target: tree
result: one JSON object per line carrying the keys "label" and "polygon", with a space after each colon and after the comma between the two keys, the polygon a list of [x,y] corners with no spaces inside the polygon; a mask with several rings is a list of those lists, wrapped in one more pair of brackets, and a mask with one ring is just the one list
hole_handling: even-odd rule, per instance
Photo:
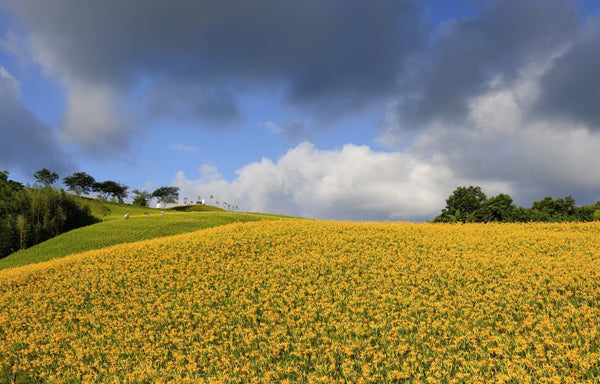
{"label": "tree", "polygon": [[93,186],[94,191],[101,193],[104,198],[108,200],[108,198],[112,196],[112,198],[118,200],[121,204],[127,196],[127,191],[128,187],[113,181],[103,181],[105,182],[95,183],[94,188]]}
{"label": "tree", "polygon": [[149,201],[152,196],[148,191],[144,190],[133,189],[132,193],[134,198],[132,204],[135,205],[139,206],[146,207],[149,205]]}
{"label": "tree", "polygon": [[478,221],[477,213],[487,199],[486,195],[482,191],[480,187],[476,186],[471,186],[467,187],[461,186],[456,189],[446,200],[446,206],[442,211],[441,215],[437,216],[434,220],[436,222],[453,222],[457,221],[466,222]]}
{"label": "tree", "polygon": [[57,190],[53,188],[25,188],[22,184],[8,179],[8,172],[0,172],[0,257],[3,257],[17,250],[22,249],[48,239],[66,231],[95,222],[94,218],[91,214],[88,206],[83,206],[72,196],[66,194],[64,190]]}
{"label": "tree", "polygon": [[0,171],[0,257],[3,257],[21,248],[24,240],[25,228],[19,228],[19,224],[24,224],[21,218],[31,210],[31,202],[29,197],[27,191],[21,183],[8,179],[9,171]]}
{"label": "tree", "polygon": [[163,207],[170,203],[177,203],[179,196],[179,188],[170,186],[171,187],[161,187],[157,189],[153,192],[151,196],[158,199],[158,203],[160,203]]}
{"label": "tree", "polygon": [[564,198],[559,198],[555,200],[551,196],[546,196],[542,200],[534,202],[531,209],[538,212],[537,213],[541,215],[542,219],[541,221],[566,221],[571,219],[575,212],[575,201],[570,195]]}
{"label": "tree", "polygon": [[493,221],[504,222],[513,222],[513,213],[516,207],[513,203],[513,199],[507,194],[500,194],[485,201],[475,216],[482,221],[487,222]]}
{"label": "tree", "polygon": [[34,177],[37,181],[46,186],[49,186],[53,184],[58,178],[58,174],[54,172],[52,172],[45,168],[42,169],[34,173]]}
{"label": "tree", "polygon": [[25,188],[21,183],[8,179],[9,171],[0,171],[0,219],[7,217],[8,215],[15,214],[28,210],[30,206],[30,201]]}
{"label": "tree", "polygon": [[77,172],[69,176],[64,178],[63,181],[65,185],[67,185],[69,191],[74,191],[78,197],[83,193],[87,194],[95,188],[96,182],[94,178],[84,172]]}

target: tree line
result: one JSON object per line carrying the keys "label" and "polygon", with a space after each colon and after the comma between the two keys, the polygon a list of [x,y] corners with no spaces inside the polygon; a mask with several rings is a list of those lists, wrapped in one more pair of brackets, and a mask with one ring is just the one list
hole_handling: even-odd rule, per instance
{"label": "tree line", "polygon": [[9,179],[7,171],[0,171],[0,258],[16,251],[36,244],[72,229],[91,224],[97,221],[91,214],[89,206],[81,205],[70,195],[63,190],[55,190],[46,180],[35,188],[26,188],[23,184]]}
{"label": "tree line", "polygon": [[[64,178],[63,183],[73,192],[77,195],[88,194],[92,192],[98,193],[98,196],[107,200],[110,199],[123,203],[124,199],[128,197],[128,186],[110,180],[101,182],[97,182],[92,176],[84,172],[76,172],[71,175]],[[159,204],[165,206],[168,204],[177,203],[179,196],[179,187],[165,186],[156,189],[151,193],[145,190],[134,189],[132,192],[133,196],[133,205],[144,206],[148,206],[151,198],[156,198]],[[55,181],[59,178],[56,174]],[[43,171],[50,172],[44,169]]]}
{"label": "tree line", "polygon": [[575,200],[570,196],[555,199],[549,196],[533,203],[531,208],[517,207],[510,196],[504,193],[488,198],[479,186],[462,186],[455,189],[451,195],[446,199],[446,205],[439,215],[434,218],[432,222],[461,222],[465,223],[470,222],[559,222],[600,220],[600,201],[594,204],[579,207],[575,205]]}
{"label": "tree line", "polygon": [[[0,259],[18,250],[24,249],[75,228],[95,223],[99,220],[93,216],[89,207],[61,189],[57,189],[52,186],[59,178],[57,173],[44,168],[34,173],[35,183],[33,187],[27,187],[20,183],[8,178],[9,171],[0,171]],[[62,179],[68,190],[79,196],[96,192],[99,199],[117,201],[122,204],[128,196],[128,186],[110,180],[98,182],[91,176],[84,172],[76,172]],[[151,193],[144,190],[133,190],[133,205],[148,206],[151,198],[155,198],[164,206],[178,201],[180,188],[167,186],[158,188]]]}

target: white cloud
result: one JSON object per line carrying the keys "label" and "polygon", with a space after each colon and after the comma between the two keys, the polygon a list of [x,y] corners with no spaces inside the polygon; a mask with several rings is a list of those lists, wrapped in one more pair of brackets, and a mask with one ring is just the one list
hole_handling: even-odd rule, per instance
{"label": "white cloud", "polygon": [[249,164],[238,170],[238,177],[230,182],[223,179],[212,166],[204,168],[202,177],[197,180],[188,180],[183,172],[178,173],[173,184],[181,188],[182,196],[201,197],[205,198],[212,194],[218,201],[238,205],[242,210],[278,213],[316,218],[359,220],[423,220],[435,216],[443,206],[446,197],[458,184],[451,170],[435,159],[423,160],[409,154],[397,152],[376,152],[368,147],[349,144],[338,150],[320,150],[307,141],[289,151],[276,162],[266,158],[259,162]]}

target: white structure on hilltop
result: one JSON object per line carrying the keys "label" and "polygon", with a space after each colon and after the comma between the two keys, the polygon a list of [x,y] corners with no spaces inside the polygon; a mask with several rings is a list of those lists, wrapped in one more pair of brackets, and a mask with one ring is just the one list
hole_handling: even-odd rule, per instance
{"label": "white structure on hilltop", "polygon": [[160,203],[157,203],[156,206],[157,209],[165,208],[164,204]]}

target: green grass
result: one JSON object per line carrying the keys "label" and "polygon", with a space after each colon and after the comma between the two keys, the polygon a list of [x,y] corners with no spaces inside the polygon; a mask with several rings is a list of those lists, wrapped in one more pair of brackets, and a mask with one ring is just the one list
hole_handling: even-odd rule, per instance
{"label": "green grass", "polygon": [[[12,254],[5,258],[0,260],[0,269],[10,268],[49,260],[69,255],[122,243],[128,243],[160,237],[180,234],[236,222],[280,219],[286,216],[250,213],[238,213],[222,211],[208,212],[181,212],[166,210],[164,215],[160,215],[160,210],[112,203],[106,203],[111,209],[111,214],[106,216],[102,222],[70,231],[27,249]],[[92,213],[96,214],[100,205],[95,200],[89,201]],[[130,213],[130,219],[126,220],[122,218],[126,213]]]}
{"label": "green grass", "polygon": [[170,208],[168,208],[169,211],[190,212],[227,212],[227,211],[221,208],[209,205],[203,205],[197,204],[199,205],[193,205],[177,206]]}
{"label": "green grass", "polygon": [[[118,219],[123,219],[124,215],[128,213],[132,216],[137,215],[143,215],[144,213],[148,213],[152,215],[157,214],[161,211],[160,209],[122,204],[111,202],[102,202],[99,200],[90,198],[73,196],[78,200],[80,205],[86,205],[90,207],[92,215],[101,220],[108,221]],[[101,207],[103,206],[108,207],[110,211],[104,218],[101,213]]]}

